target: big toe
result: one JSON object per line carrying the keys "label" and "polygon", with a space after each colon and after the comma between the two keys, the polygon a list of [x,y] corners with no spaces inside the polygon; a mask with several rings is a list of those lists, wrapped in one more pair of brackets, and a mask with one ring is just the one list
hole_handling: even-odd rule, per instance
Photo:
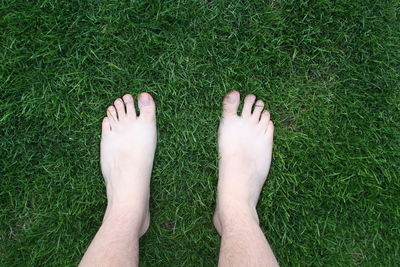
{"label": "big toe", "polygon": [[144,92],[140,94],[138,102],[139,103],[140,117],[141,118],[147,120],[154,120],[155,118],[155,103],[152,97],[149,93]]}
{"label": "big toe", "polygon": [[238,91],[230,91],[225,97],[223,101],[223,117],[236,116],[237,114],[238,107],[240,102],[240,95]]}

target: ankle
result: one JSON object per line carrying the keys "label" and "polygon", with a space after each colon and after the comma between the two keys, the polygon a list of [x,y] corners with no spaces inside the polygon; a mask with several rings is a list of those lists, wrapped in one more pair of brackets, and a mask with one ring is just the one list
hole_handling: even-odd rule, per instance
{"label": "ankle", "polygon": [[259,220],[258,215],[255,208],[250,205],[239,203],[233,201],[229,203],[222,203],[218,202],[217,207],[215,213],[214,224],[220,234],[222,235],[227,232],[234,231],[252,226],[259,226]]}
{"label": "ankle", "polygon": [[145,210],[141,207],[137,207],[130,205],[111,205],[109,202],[104,216],[102,225],[113,226],[111,227],[116,228],[123,232],[127,231],[136,236],[140,237],[146,232],[149,225],[149,216],[148,207]]}

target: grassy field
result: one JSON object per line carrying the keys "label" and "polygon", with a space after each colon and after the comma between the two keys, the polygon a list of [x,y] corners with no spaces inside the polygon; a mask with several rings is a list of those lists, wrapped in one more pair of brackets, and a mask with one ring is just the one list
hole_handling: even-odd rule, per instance
{"label": "grassy field", "polygon": [[105,192],[99,167],[99,147],[100,123],[108,104],[125,93],[150,92],[156,99],[159,139],[152,182],[151,219],[150,231],[141,239],[141,266],[215,266],[218,257],[219,238],[210,221],[214,207],[217,176],[216,138],[222,98],[230,89],[239,90],[243,95],[253,93],[266,102],[276,126],[274,157],[270,174],[258,207],[262,227],[282,266],[400,266],[400,260],[400,21],[400,1],[347,0],[291,1],[280,0],[258,1],[87,1],[17,0],[1,1],[0,12],[0,152],[0,266],[73,266],[77,264],[100,224],[106,203]]}

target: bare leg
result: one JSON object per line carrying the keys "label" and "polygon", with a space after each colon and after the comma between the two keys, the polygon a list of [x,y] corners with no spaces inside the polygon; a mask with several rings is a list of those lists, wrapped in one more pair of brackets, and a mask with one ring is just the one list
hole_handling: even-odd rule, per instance
{"label": "bare leg", "polygon": [[126,95],[121,99],[115,100],[114,105],[107,108],[107,115],[104,119],[102,125],[101,152],[101,168],[106,183],[108,206],[101,226],[82,259],[79,266],[138,266],[139,248],[138,240],[146,232],[149,225],[149,207],[150,179],[156,142],[155,103],[148,93],[142,93],[139,98],[140,116],[136,116],[133,98],[131,95]]}
{"label": "bare leg", "polygon": [[273,134],[274,126],[270,119],[269,111],[264,111],[264,103],[259,99],[252,110],[256,98],[253,94],[246,97],[241,116],[236,115],[240,100],[239,92],[232,91],[224,99],[224,109],[219,131],[219,155],[220,153],[217,205],[213,220],[215,226],[221,237],[221,244],[219,260],[219,266],[278,266],[278,263],[260,227],[256,207],[261,190],[268,174],[272,156]]}

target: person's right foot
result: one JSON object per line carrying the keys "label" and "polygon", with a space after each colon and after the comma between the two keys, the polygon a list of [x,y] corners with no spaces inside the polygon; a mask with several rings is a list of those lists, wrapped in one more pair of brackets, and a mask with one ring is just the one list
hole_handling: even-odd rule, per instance
{"label": "person's right foot", "polygon": [[244,217],[249,217],[258,223],[258,217],[256,211],[256,207],[261,190],[268,174],[271,162],[273,141],[274,126],[270,118],[269,112],[264,110],[264,103],[259,99],[255,104],[253,112],[252,110],[256,97],[253,95],[246,96],[241,116],[236,115],[240,100],[240,94],[236,91],[232,91],[224,98],[223,105],[223,117],[220,124],[219,131],[219,176],[216,209],[213,220],[217,231],[221,234],[225,224],[233,220]]}

